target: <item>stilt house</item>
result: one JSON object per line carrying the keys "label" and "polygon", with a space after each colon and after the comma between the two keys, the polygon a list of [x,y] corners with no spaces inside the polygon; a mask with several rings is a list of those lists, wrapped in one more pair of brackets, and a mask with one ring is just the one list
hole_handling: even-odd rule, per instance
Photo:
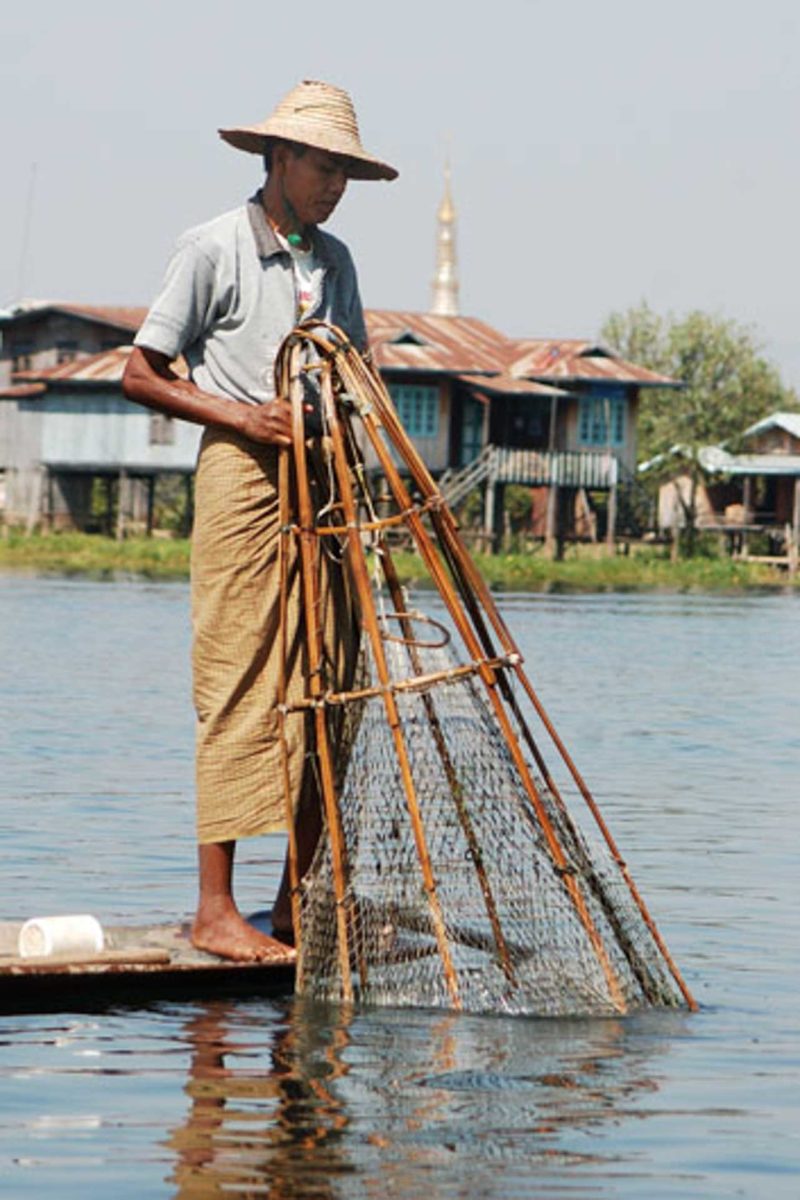
{"label": "stilt house", "polygon": [[[800,545],[800,412],[775,412],[746,429],[739,440],[740,452],[731,454],[724,446],[706,446],[698,453],[703,479],[695,497],[696,524],[699,529],[720,533],[734,554],[783,562],[796,569]],[[679,471],[659,489],[658,519],[661,530],[673,534],[685,525],[691,485],[689,473]],[[766,543],[767,553],[751,553],[750,548],[755,537]]]}

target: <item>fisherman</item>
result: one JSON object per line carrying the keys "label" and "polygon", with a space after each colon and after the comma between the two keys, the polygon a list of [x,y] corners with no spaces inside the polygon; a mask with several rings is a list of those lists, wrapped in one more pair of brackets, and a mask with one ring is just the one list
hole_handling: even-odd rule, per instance
{"label": "fisherman", "polygon": [[[289,961],[294,955],[287,866],[272,912],[273,938],[255,928],[240,913],[233,896],[234,855],[238,839],[285,828],[285,791],[278,708],[279,648],[276,637],[281,601],[277,567],[279,531],[278,448],[291,445],[291,406],[274,391],[273,363],[282,340],[301,319],[314,316],[340,326],[360,350],[366,349],[366,332],[355,270],[347,246],[318,227],[331,217],[350,179],[393,180],[398,172],[363,149],[350,95],[326,83],[306,80],[290,91],[262,124],[219,130],[221,138],[239,150],[263,155],[267,180],[246,204],[188,232],[179,239],[161,289],[137,335],[123,381],[126,396],[160,412],[204,425],[197,467],[192,552],[193,693],[197,719],[196,763],[199,897],[190,937],[198,948],[238,961]],[[306,717],[289,722],[289,773],[301,876],[309,866],[321,830],[321,805]],[[322,595],[326,650],[338,680],[351,671],[358,628],[346,592],[346,580],[332,568]],[[287,702],[305,695],[300,638],[290,639]],[[299,633],[299,577],[295,562],[290,572],[285,600],[292,627]],[[181,355],[189,366],[189,380],[182,378],[172,366]]]}

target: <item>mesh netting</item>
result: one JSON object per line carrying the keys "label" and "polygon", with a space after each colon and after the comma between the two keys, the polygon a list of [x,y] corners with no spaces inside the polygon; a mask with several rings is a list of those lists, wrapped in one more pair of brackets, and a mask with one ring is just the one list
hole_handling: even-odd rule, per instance
{"label": "mesh netting", "polygon": [[[408,791],[382,696],[364,699],[339,800],[343,835],[352,994],[368,1003],[462,1008],[466,1010],[549,1015],[610,1012],[646,1004],[680,1004],[679,993],[605,843],[586,840],[562,801],[537,780],[542,805],[566,856],[566,866],[557,862],[481,682],[474,674],[438,682],[421,692],[396,691],[401,732],[424,833],[423,854],[409,818]],[[337,910],[329,839],[323,840],[302,892],[302,990],[319,998],[338,999],[343,995],[342,962],[337,940]],[[391,641],[385,645],[393,682],[414,675],[448,673],[456,663],[451,648],[409,648]],[[434,904],[420,864],[427,852],[436,889]],[[442,937],[453,964],[449,980],[445,970]],[[575,901],[575,887],[584,905],[588,922]],[[367,669],[374,683],[377,672],[367,657]]]}

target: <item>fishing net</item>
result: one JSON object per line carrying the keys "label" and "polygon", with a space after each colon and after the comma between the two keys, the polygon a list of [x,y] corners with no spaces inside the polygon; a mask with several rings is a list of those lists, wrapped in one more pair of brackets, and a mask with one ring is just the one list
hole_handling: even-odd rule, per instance
{"label": "fishing net", "polygon": [[[279,383],[293,395],[296,434],[293,448],[295,512],[287,510],[284,530],[299,540],[307,595],[305,632],[309,654],[309,693],[298,709],[313,717],[327,832],[304,879],[293,873],[294,920],[298,936],[297,990],[322,999],[541,1015],[620,1012],[647,1005],[694,1005],[598,810],[524,672],[520,654],[470,559],[439,491],[402,430],[379,377],[335,329],[313,325],[296,330],[279,359]],[[320,640],[314,609],[321,556],[340,555],[350,571],[361,607],[364,636],[360,676],[345,692],[326,673],[314,649]],[[394,568],[388,533],[407,530],[432,575],[445,614],[442,621],[411,610]],[[311,510],[302,410],[315,375],[332,485],[324,516]],[[558,784],[539,744],[544,733],[570,785]],[[333,744],[331,714],[345,710],[347,735]],[[372,484],[367,482],[367,453],[375,464]],[[588,820],[578,823],[575,797]]]}
{"label": "fishing net", "polygon": [[[538,785],[543,804],[568,853],[568,867],[558,869],[496,722],[473,679],[443,682],[423,696],[413,691],[400,695],[398,708],[418,800],[447,943],[450,949],[460,1005],[464,1009],[550,1015],[615,1011],[621,998],[627,1006],[678,1002],[677,993],[650,934],[606,848],[586,840],[540,779]],[[349,885],[345,901],[352,915],[351,954],[358,995],[367,1002],[451,1007],[454,995],[443,972],[435,925],[405,801],[403,782],[381,699],[365,701],[340,798]],[[305,990],[320,998],[341,998],[331,846],[325,841],[303,886],[302,915]],[[565,869],[582,882],[589,913],[620,991],[611,992],[608,974],[564,884]],[[455,664],[452,654],[440,648],[418,654],[424,673],[444,673]],[[389,654],[394,680],[407,679],[410,664],[399,646]]]}

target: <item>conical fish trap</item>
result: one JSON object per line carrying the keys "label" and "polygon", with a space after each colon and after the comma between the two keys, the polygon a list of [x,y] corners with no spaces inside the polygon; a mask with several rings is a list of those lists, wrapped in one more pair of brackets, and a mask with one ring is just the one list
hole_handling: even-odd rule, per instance
{"label": "conical fish trap", "polygon": [[[543,1015],[616,1012],[651,1004],[695,1006],[589,792],[523,670],[521,657],[458,535],[456,524],[398,420],[380,377],[333,327],[312,323],[295,330],[279,355],[278,386],[292,397],[295,435],[291,454],[284,453],[284,505],[284,541],[298,543],[303,577],[309,688],[304,701],[284,708],[284,723],[297,718],[312,720],[325,830],[312,866],[303,879],[292,865],[294,923],[298,936],[297,990],[325,999]],[[337,558],[348,573],[360,604],[363,638],[359,678],[342,681],[327,674],[321,647],[320,581],[322,566]],[[394,569],[389,541],[398,527],[411,537],[439,592],[443,621],[410,610]],[[323,458],[306,443],[302,414],[316,389],[321,413]],[[327,503],[315,507],[309,482],[313,473],[329,480]],[[567,778],[571,798],[548,766],[533,727]],[[582,833],[573,807],[576,794],[593,836]],[[368,485],[367,463],[380,484]]]}

